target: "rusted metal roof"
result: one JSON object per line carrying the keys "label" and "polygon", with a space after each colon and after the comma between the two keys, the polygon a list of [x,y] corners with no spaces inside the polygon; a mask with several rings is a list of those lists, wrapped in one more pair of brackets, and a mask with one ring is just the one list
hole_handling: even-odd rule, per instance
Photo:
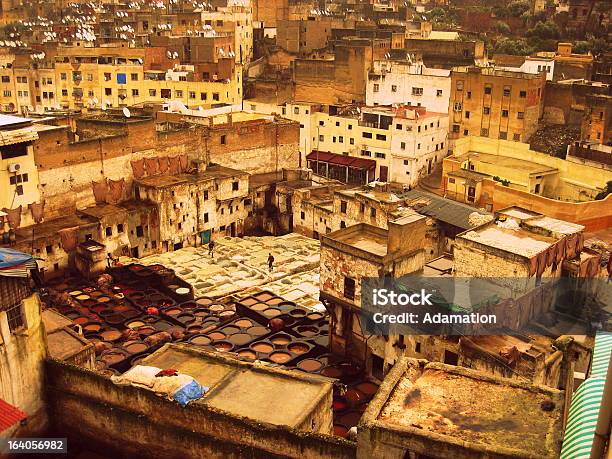
{"label": "rusted metal roof", "polygon": [[1,399],[0,400],[0,433],[3,432],[17,423],[22,421],[27,418],[27,414],[19,409]]}
{"label": "rusted metal roof", "polygon": [[363,158],[357,158],[349,156],[336,154],[329,152],[322,152],[312,151],[305,159],[312,161],[324,162],[336,165],[345,166],[352,168],[369,170],[376,168],[376,161]]}

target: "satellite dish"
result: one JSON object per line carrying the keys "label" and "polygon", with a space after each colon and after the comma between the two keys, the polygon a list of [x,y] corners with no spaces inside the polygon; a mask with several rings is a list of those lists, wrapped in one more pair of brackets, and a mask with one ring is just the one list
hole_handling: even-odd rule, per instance
{"label": "satellite dish", "polygon": [[99,102],[100,101],[96,98],[98,97],[93,97],[92,100],[93,103],[97,105]]}
{"label": "satellite dish", "polygon": [[123,107],[122,111],[124,116],[127,118],[129,118],[131,117],[131,113],[129,109],[127,107]]}
{"label": "satellite dish", "polygon": [[106,111],[107,109],[107,107],[106,102],[103,102],[101,106],[102,111]]}
{"label": "satellite dish", "polygon": [[198,109],[200,111],[204,111],[204,108],[201,106],[199,106]]}
{"label": "satellite dish", "polygon": [[172,57],[172,53],[170,51],[166,51],[168,52],[166,53],[168,58],[171,59]]}
{"label": "satellite dish", "polygon": [[172,55],[174,59],[178,58],[178,52],[174,52]]}
{"label": "satellite dish", "polygon": [[37,105],[35,111],[36,114],[44,114],[44,110],[43,106],[39,105]]}

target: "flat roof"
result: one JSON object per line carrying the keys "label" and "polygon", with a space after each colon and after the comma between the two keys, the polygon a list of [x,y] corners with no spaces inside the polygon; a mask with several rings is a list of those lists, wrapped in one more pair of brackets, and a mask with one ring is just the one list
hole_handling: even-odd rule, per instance
{"label": "flat roof", "polygon": [[558,169],[534,162],[501,155],[496,155],[478,152],[470,152],[468,155],[471,161],[478,163],[479,162],[493,165],[496,169],[501,167],[508,168],[518,171],[525,172],[531,174],[541,174],[559,171]]}
{"label": "flat roof", "polygon": [[[492,452],[503,451],[503,456],[522,457],[558,457],[560,442],[555,440],[560,436],[563,400],[561,391],[490,377],[476,371],[437,363],[428,363],[418,375],[408,370],[399,379],[377,416],[378,425],[400,428],[399,436],[403,434],[426,437],[430,434],[437,440],[455,445],[460,448],[485,449]],[[552,405],[550,411],[542,408]]]}
{"label": "flat roof", "polygon": [[182,345],[167,344],[145,359],[141,364],[163,368],[172,368],[192,377],[202,385],[211,388],[204,397],[195,403],[202,403],[222,410],[236,416],[242,416],[260,422],[297,427],[309,416],[318,403],[332,391],[332,383],[323,378],[282,370],[260,363],[244,362]]}
{"label": "flat roof", "polygon": [[0,129],[9,129],[32,123],[32,119],[10,115],[0,114]]}
{"label": "flat roof", "polygon": [[362,223],[327,234],[324,237],[344,244],[368,253],[381,257],[387,256],[387,231]]}
{"label": "flat roof", "polygon": [[557,239],[533,233],[522,228],[514,229],[510,229],[502,227],[495,223],[489,225],[465,232],[458,237],[518,255],[530,258],[546,250],[557,241]]}

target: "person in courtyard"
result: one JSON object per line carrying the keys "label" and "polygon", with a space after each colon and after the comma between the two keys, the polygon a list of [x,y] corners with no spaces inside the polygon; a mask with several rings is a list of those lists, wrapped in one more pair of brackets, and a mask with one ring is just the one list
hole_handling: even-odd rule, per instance
{"label": "person in courtyard", "polygon": [[212,258],[214,258],[214,249],[215,245],[214,241],[211,240],[208,245],[209,256]]}
{"label": "person in courtyard", "polygon": [[267,261],[270,273],[271,272],[273,271],[274,258],[270,252]]}

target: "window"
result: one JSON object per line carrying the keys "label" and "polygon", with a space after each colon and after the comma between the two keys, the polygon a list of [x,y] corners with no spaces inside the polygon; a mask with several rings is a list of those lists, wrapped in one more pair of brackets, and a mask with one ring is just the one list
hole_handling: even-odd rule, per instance
{"label": "window", "polygon": [[156,90],[154,89],[149,89],[149,96],[154,97],[156,96]]}
{"label": "window", "polygon": [[347,126],[349,130],[352,130],[353,127],[352,124],[350,124]]}
{"label": "window", "polygon": [[196,92],[194,91],[189,91],[189,98],[191,99],[195,99],[196,97]]}
{"label": "window", "polygon": [[144,235],[144,231],[142,226],[140,225],[136,227],[136,233],[137,237],[143,237]]}
{"label": "window", "polygon": [[448,178],[448,182],[449,184],[453,184],[455,183],[455,179],[450,177]]}
{"label": "window", "polygon": [[239,183],[238,181],[234,181],[232,184],[232,190],[234,191],[238,191],[239,189]]}
{"label": "window", "polygon": [[460,102],[456,102],[455,101],[453,110],[456,112],[461,112],[462,110],[462,103]]}
{"label": "window", "polygon": [[385,141],[386,139],[386,135],[382,134],[376,134],[376,139],[378,140]]}
{"label": "window", "polygon": [[201,94],[200,92],[200,99],[204,101],[207,100],[207,93],[202,92]]}
{"label": "window", "polygon": [[502,110],[502,117],[507,118],[509,113],[508,110]]}
{"label": "window", "polygon": [[455,133],[459,133],[460,131],[460,125],[456,124],[454,124],[452,128],[452,132]]}
{"label": "window", "polygon": [[511,91],[510,87],[506,86],[503,89],[503,96],[508,97],[511,95]]}
{"label": "window", "polygon": [[325,126],[324,121],[320,120],[319,122],[319,126]]}
{"label": "window", "polygon": [[203,218],[204,223],[208,223],[209,221],[209,215],[208,213],[204,213]]}
{"label": "window", "polygon": [[483,107],[483,114],[487,115],[490,114],[490,107]]}
{"label": "window", "polygon": [[13,185],[28,182],[28,174],[26,173],[24,174],[19,174],[10,176],[9,181],[11,185]]}
{"label": "window", "polygon": [[[11,97],[11,93],[12,94],[10,90],[4,90],[3,92],[3,96],[6,97]],[[67,91],[66,92],[67,94]]]}
{"label": "window", "polygon": [[214,101],[218,101],[220,100],[219,93],[213,93],[213,96],[212,97]]}
{"label": "window", "polygon": [[25,326],[25,320],[23,312],[22,303],[20,302],[10,307],[6,310],[9,328],[9,330],[13,333],[20,328]]}
{"label": "window", "polygon": [[417,145],[417,149],[420,150],[421,149],[421,145],[419,142]]}
{"label": "window", "polygon": [[60,75],[60,79],[63,81],[65,81],[67,78],[67,74],[65,73],[61,73]]}
{"label": "window", "polygon": [[371,152],[366,150],[362,150],[361,152],[361,156],[371,157]]}
{"label": "window", "polygon": [[397,93],[397,87],[396,85],[392,85],[391,90],[391,91],[395,93],[396,91]]}
{"label": "window", "polygon": [[520,119],[524,119],[524,112],[517,112],[517,118]]}
{"label": "window", "polygon": [[123,233],[124,231],[124,225],[122,224],[118,224],[117,227],[117,232],[119,233]]}
{"label": "window", "polygon": [[396,124],[396,130],[402,130],[402,124]]}
{"label": "window", "polygon": [[350,145],[354,145],[354,138],[350,138],[350,142],[349,140]]}
{"label": "window", "polygon": [[412,90],[412,95],[415,96],[422,96],[423,94],[423,88],[421,87],[422,88],[417,87],[413,87]]}
{"label": "window", "polygon": [[344,142],[343,136],[339,136],[338,140],[340,144],[341,143],[345,143]]}
{"label": "window", "polygon": [[405,142],[401,142],[400,144],[400,148],[403,150],[407,149],[406,148],[406,144]]}
{"label": "window", "polygon": [[484,91],[485,94],[491,94],[492,92],[492,87],[490,86],[485,86]]}
{"label": "window", "polygon": [[374,84],[373,87],[373,92],[379,92],[379,84]]}
{"label": "window", "polygon": [[341,201],[340,204],[340,212],[346,214],[347,212],[347,202],[345,201]]}
{"label": "window", "polygon": [[131,73],[130,77],[131,79],[131,81],[138,81],[138,74],[136,73]]}
{"label": "window", "polygon": [[299,107],[294,107],[294,114],[298,115],[299,113]]}
{"label": "window", "polygon": [[104,80],[106,81],[110,81],[111,79],[111,73],[105,72],[104,75]]}
{"label": "window", "polygon": [[500,131],[499,135],[499,139],[506,140],[507,138],[507,132],[502,132]]}
{"label": "window", "polygon": [[519,97],[522,98],[526,98],[527,93],[525,92],[527,91],[523,91],[523,90],[519,92]]}
{"label": "window", "polygon": [[489,132],[488,128],[482,128],[481,131],[480,135],[484,137],[488,137],[489,133]]}
{"label": "window", "polygon": [[371,132],[363,132],[362,135],[363,138],[367,138],[372,139],[372,137],[373,137]]}
{"label": "window", "polygon": [[462,91],[464,86],[464,81],[462,80],[458,80],[456,84],[456,88],[458,91]]}
{"label": "window", "polygon": [[469,131],[468,129],[464,129],[463,134],[465,136],[469,135]]}
{"label": "window", "polygon": [[106,227],[105,230],[105,235],[108,237],[112,236],[112,227]]}
{"label": "window", "polygon": [[513,140],[516,141],[520,141],[521,139],[521,138],[520,134],[516,133],[513,136]]}
{"label": "window", "polygon": [[105,95],[110,96],[112,95],[112,88],[105,88]]}
{"label": "window", "polygon": [[305,212],[301,211],[300,214],[301,221],[302,220],[306,219],[305,218]]}
{"label": "window", "polygon": [[471,91],[467,91],[466,95],[468,96],[465,98],[470,99],[471,99]]}
{"label": "window", "polygon": [[319,142],[324,142],[324,135],[319,135]]}
{"label": "window", "polygon": [[132,89],[132,96],[135,97],[139,96],[139,90],[137,89]]}
{"label": "window", "polygon": [[375,155],[375,157],[380,159],[384,159],[386,158],[386,154],[378,152],[376,152]]}
{"label": "window", "polygon": [[221,135],[220,138],[220,144],[225,145],[226,143],[226,135]]}
{"label": "window", "polygon": [[375,208],[371,208],[370,211],[370,216],[373,218],[377,217],[376,216],[376,210]]}
{"label": "window", "polygon": [[175,93],[175,97],[178,98],[182,98],[183,96],[183,91],[181,90],[176,90]]}
{"label": "window", "polygon": [[344,297],[348,299],[353,300],[355,299],[355,280],[351,278],[345,277],[344,280]]}
{"label": "window", "polygon": [[338,128],[340,126],[340,122],[338,121],[337,120],[335,124]]}
{"label": "window", "polygon": [[466,111],[465,114],[465,118],[468,119],[470,118],[470,111]]}

